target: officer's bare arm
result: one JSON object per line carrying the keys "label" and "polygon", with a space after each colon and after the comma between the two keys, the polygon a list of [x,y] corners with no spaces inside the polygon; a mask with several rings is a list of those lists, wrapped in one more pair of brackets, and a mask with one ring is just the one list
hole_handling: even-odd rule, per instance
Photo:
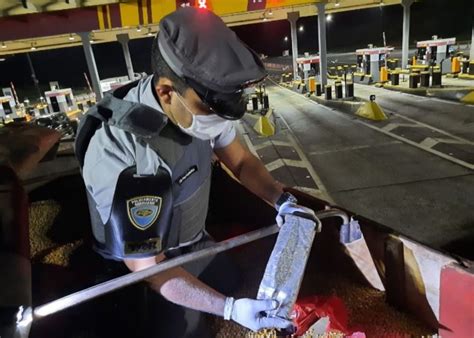
{"label": "officer's bare arm", "polygon": [[[162,295],[168,300],[176,304],[196,310],[213,314],[223,317],[226,297],[208,286],[182,268],[175,268],[156,275],[147,280],[150,285],[154,290]],[[155,257],[140,259],[127,259],[123,261],[131,271],[139,271],[154,265],[165,259],[165,255],[161,254]]]}
{"label": "officer's bare arm", "polygon": [[282,186],[277,182],[273,178],[265,167],[263,163],[242,145],[236,137],[233,142],[226,147],[214,150],[218,157],[232,172],[241,182],[246,187],[258,196],[274,205],[282,193]]}

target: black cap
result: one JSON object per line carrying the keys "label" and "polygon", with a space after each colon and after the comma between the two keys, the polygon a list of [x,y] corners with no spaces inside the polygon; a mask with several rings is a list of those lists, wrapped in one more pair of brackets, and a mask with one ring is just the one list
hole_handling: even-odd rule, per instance
{"label": "black cap", "polygon": [[186,7],[178,10],[164,17],[160,23],[160,30],[157,36],[159,49],[164,59],[170,67],[178,76],[183,77],[216,114],[228,119],[237,119],[242,117],[246,108],[246,102],[243,98],[244,89],[250,85],[262,81],[267,75],[263,64],[258,55],[241,41],[232,30],[227,27],[220,17],[205,9]]}

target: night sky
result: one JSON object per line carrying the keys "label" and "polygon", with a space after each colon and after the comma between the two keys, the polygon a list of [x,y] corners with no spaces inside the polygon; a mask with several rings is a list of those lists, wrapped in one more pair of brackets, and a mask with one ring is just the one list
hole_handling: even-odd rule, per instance
{"label": "night sky", "polygon": [[[402,37],[402,6],[381,6],[383,7],[335,14],[327,27],[327,42],[328,52],[349,52],[359,48],[364,48],[368,44],[383,45],[382,31],[386,32],[387,45],[400,46]],[[414,46],[415,40],[425,40],[436,34],[441,37],[455,37],[460,41],[469,42],[474,19],[474,0],[425,0],[412,6],[410,44]],[[47,91],[50,81],[59,81],[62,87],[84,88],[86,84],[83,74],[87,69],[82,47],[71,47],[56,50],[32,52],[30,55],[42,89]],[[285,20],[237,27],[233,27],[240,38],[259,53],[274,56],[281,55],[284,49],[291,49],[291,41],[284,42],[284,36],[290,37],[290,24]],[[7,87],[12,80],[16,86],[20,99],[31,94],[32,81],[27,61],[26,54],[17,54],[0,63],[0,87]],[[120,44],[116,42],[96,45],[93,47],[101,79],[126,75],[126,68]],[[130,41],[130,48],[135,72],[151,72],[149,59],[152,38],[146,38]],[[300,18],[298,25],[304,25],[304,33],[298,33],[299,52],[318,52],[317,29],[317,17]]]}

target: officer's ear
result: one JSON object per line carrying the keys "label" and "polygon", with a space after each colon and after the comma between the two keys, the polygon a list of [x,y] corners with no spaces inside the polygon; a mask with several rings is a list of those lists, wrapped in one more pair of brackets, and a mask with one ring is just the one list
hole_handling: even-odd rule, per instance
{"label": "officer's ear", "polygon": [[155,87],[157,95],[159,99],[161,104],[167,104],[167,105],[171,104],[171,94],[174,90],[172,86],[170,84],[162,83],[158,83]]}

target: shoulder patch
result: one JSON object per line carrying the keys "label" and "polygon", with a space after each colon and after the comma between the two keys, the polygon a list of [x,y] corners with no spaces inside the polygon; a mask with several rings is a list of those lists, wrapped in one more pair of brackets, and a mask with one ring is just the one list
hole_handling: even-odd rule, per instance
{"label": "shoulder patch", "polygon": [[156,221],[160,214],[162,203],[162,198],[158,196],[138,196],[131,199],[127,200],[127,211],[130,222],[139,230],[146,230]]}

